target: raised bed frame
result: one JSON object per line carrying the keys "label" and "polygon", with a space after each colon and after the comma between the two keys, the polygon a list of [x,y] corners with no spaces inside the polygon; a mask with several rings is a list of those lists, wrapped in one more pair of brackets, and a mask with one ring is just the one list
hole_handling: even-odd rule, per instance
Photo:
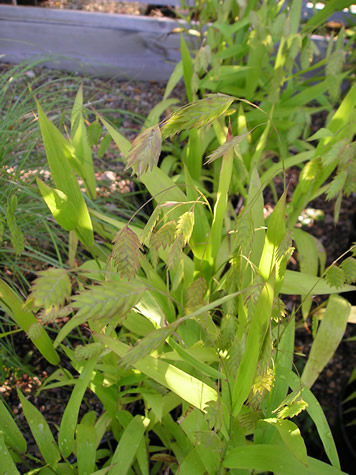
{"label": "raised bed frame", "polygon": [[[30,59],[50,58],[44,63],[48,67],[77,72],[83,72],[99,76],[107,76],[128,79],[166,81],[180,58],[179,45],[179,35],[173,31],[183,23],[177,20],[139,16],[107,14],[69,10],[57,10],[45,8],[0,5],[0,60],[4,62],[17,63]],[[139,0],[143,3],[177,5],[180,0]],[[303,20],[314,13],[305,1],[302,13]],[[346,18],[345,13],[335,15],[332,19],[339,21]],[[194,0],[186,0],[187,4]]]}

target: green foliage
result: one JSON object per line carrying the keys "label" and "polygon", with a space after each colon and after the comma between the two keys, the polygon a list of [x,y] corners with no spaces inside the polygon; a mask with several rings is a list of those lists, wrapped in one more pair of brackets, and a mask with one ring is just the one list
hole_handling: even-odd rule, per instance
{"label": "green foliage", "polygon": [[[0,305],[52,365],[60,362],[57,350],[65,353],[70,369],[54,371],[40,391],[68,385],[71,390],[60,424],[57,443],[43,415],[19,392],[19,399],[42,458],[28,463],[26,442],[7,409],[0,405],[0,443],[7,470],[15,473],[16,465],[25,461],[41,473],[177,473],[218,474],[232,472],[269,471],[276,473],[342,473],[331,432],[323,412],[309,389],[331,358],[344,333],[351,307],[337,292],[354,290],[355,259],[349,256],[338,267],[335,263],[324,272],[325,256],[317,241],[295,226],[303,208],[324,191],[328,199],[352,192],[354,123],[350,120],[356,105],[356,90],[353,85],[321,132],[308,138],[308,119],[319,107],[309,105],[312,99],[331,113],[339,96],[328,78],[312,87],[300,80],[301,69],[293,70],[300,47],[302,68],[308,69],[314,50],[306,30],[319,26],[318,18],[300,29],[300,0],[280,13],[281,4],[267,2],[202,2],[201,19],[213,24],[200,32],[206,41],[192,58],[185,37],[181,36],[182,60],[168,85],[165,100],[149,115],[142,131],[131,144],[100,112],[87,130],[83,114],[83,94],[80,88],[72,110],[69,142],[38,105],[39,123],[55,189],[38,179],[39,190],[58,225],[71,233],[68,242],[70,277],[63,264],[40,272],[32,284],[26,305],[6,283],[0,280]],[[89,207],[75,177],[80,175],[90,199],[95,199],[95,175],[90,147],[100,142],[99,157],[113,139],[135,179],[152,196],[135,214],[149,204],[154,206],[145,225],[113,216],[99,203]],[[309,315],[312,294],[330,294],[301,378],[293,370],[295,313],[282,303],[282,294],[302,295],[303,316]],[[315,424],[331,465],[310,458],[297,425],[289,419],[306,410]],[[183,72],[189,103],[158,125],[158,116],[172,102],[166,98]],[[301,167],[298,186],[289,202],[286,187],[279,198],[273,180],[293,164]],[[270,184],[276,198],[272,214],[264,216],[263,188]],[[100,402],[100,415],[90,411],[79,417],[90,390]],[[64,316],[69,317],[61,326],[53,344],[44,325]],[[286,270],[293,251],[292,238],[295,239],[301,272]],[[175,166],[158,165],[161,150],[169,150]],[[99,444],[110,432],[115,441],[104,457]],[[86,261],[77,267],[76,251],[86,248]],[[340,38],[330,56],[336,62],[335,50],[342,55],[343,43]],[[13,197],[6,205],[14,217],[17,204]],[[106,128],[108,138],[100,139],[103,132],[99,122]],[[339,60],[336,81],[342,74]],[[280,41],[276,55],[272,45]],[[329,66],[325,75],[333,75]]]}
{"label": "green foliage", "polygon": [[24,250],[24,236],[20,228],[17,223],[15,215],[16,208],[18,203],[16,195],[12,195],[11,199],[8,202],[6,212],[6,219],[7,225],[10,231],[11,237],[11,242],[14,248],[17,255],[21,255]]}

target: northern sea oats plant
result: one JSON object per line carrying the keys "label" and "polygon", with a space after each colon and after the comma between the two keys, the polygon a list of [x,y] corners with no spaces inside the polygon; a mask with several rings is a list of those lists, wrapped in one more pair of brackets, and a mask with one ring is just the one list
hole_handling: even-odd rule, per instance
{"label": "northern sea oats plant", "polygon": [[[55,189],[38,181],[39,189],[53,216],[69,233],[69,246],[77,238],[93,257],[78,267],[72,266],[69,270],[50,268],[40,273],[24,306],[18,296],[1,280],[1,305],[26,332],[44,356],[53,364],[58,364],[60,349],[70,360],[75,374],[58,368],[41,390],[66,385],[73,388],[58,430],[58,443],[52,436],[43,415],[19,392],[24,413],[43,459],[36,461],[41,473],[156,473],[170,469],[174,473],[250,473],[254,471],[271,471],[275,473],[341,473],[338,457],[328,423],[310,388],[342,337],[351,309],[350,304],[337,293],[353,290],[355,258],[347,258],[339,268],[344,279],[335,281],[335,264],[320,275],[286,270],[287,263],[294,250],[292,244],[296,210],[313,196],[328,189],[324,183],[332,172],[332,166],[312,177],[305,172],[291,204],[286,203],[286,192],[282,194],[271,215],[265,220],[263,189],[282,168],[277,164],[261,175],[253,155],[242,208],[237,215],[231,200],[232,169],[239,158],[241,139],[234,130],[234,119],[241,110],[235,98],[227,95],[213,95],[178,110],[162,122],[144,129],[132,144],[98,113],[99,118],[117,144],[126,163],[151,195],[155,207],[145,227],[123,221],[87,206],[85,197],[76,186],[75,173],[85,179],[88,194],[92,166],[80,152],[87,147],[86,126],[83,122],[81,89],[73,110],[71,141],[63,137],[38,105],[39,122]],[[158,166],[162,141],[195,127],[203,144],[219,136],[221,145],[206,158],[215,168],[217,189],[205,194],[206,184],[191,176],[185,154],[178,174],[168,174]],[[288,313],[281,298],[283,294],[300,295],[303,301],[316,294],[331,294],[302,376],[293,371],[295,312]],[[313,162],[326,147],[330,151],[339,138],[352,141],[351,127],[346,127],[355,108],[356,90],[355,85],[345,97],[327,126],[328,133],[308,152],[287,157],[283,164]],[[8,470],[16,474],[16,463],[26,460],[26,445],[10,415],[2,405],[2,445]],[[315,425],[331,465],[310,457],[297,425],[291,419],[303,410],[307,410]],[[87,388],[93,391],[103,406],[102,414],[88,412],[79,422],[79,409]],[[93,336],[88,342],[73,349],[67,343],[72,331],[85,323]],[[53,344],[44,330],[48,322],[60,319],[63,315],[71,317],[62,327]],[[103,460],[99,443],[109,431],[118,445]],[[275,129],[268,124],[260,127]]]}
{"label": "northern sea oats plant", "polygon": [[[65,138],[36,102],[38,119],[52,179],[51,186],[37,177],[37,186],[52,216],[68,236],[64,254],[68,257],[68,267],[51,262],[49,268],[38,273],[26,301],[4,281],[0,279],[0,305],[17,328],[24,330],[47,362],[58,367],[38,391],[65,386],[72,392],[54,436],[43,414],[19,391],[19,400],[41,457],[33,458],[22,434],[5,405],[0,403],[0,447],[6,472],[15,473],[27,466],[28,473],[112,473],[246,474],[269,471],[278,474],[308,474],[342,473],[333,438],[323,411],[310,389],[340,343],[353,308],[339,293],[355,290],[355,246],[325,269],[325,252],[318,241],[297,225],[298,218],[310,201],[324,193],[327,199],[336,199],[335,216],[337,220],[343,196],[356,192],[355,125],[356,85],[352,85],[340,102],[340,83],[346,77],[352,81],[352,72],[343,69],[349,29],[343,30],[330,42],[325,59],[311,65],[311,58],[318,53],[309,33],[322,27],[328,14],[352,3],[329,1],[327,8],[302,25],[300,21],[301,0],[295,0],[285,10],[281,1],[246,2],[202,2],[200,20],[213,21],[199,32],[203,42],[192,58],[183,35],[181,42],[182,59],[168,83],[164,100],[153,109],[132,144],[99,111],[88,129],[89,113],[83,107],[83,93],[80,87],[72,110],[70,131]],[[98,143],[105,127],[100,155],[111,137],[116,143],[125,166],[133,172],[133,180],[151,195],[128,220],[120,219],[97,201],[91,145]],[[312,309],[314,341],[302,374],[296,372],[293,365],[296,310],[286,310],[284,295],[300,295],[302,315],[306,319]],[[307,411],[322,442],[329,464],[312,458],[298,428],[298,413]],[[168,95],[183,75],[189,104],[159,122],[162,113],[177,102]],[[89,410],[81,417],[80,408],[87,391],[94,392],[102,407],[100,414]],[[293,166],[301,167],[299,181],[290,201],[286,199],[287,171]],[[329,112],[325,127],[311,135],[309,131],[310,115],[323,110]],[[263,191],[271,185],[276,203],[271,215],[265,218]],[[312,302],[312,295],[330,295],[316,318]],[[91,336],[73,347],[73,333],[85,325]],[[9,196],[7,221],[16,224],[16,198]],[[301,272],[286,269],[296,246]],[[302,76],[326,64],[318,83]],[[281,174],[285,185],[281,193],[272,183]],[[48,335],[53,322],[60,328],[54,341]],[[70,362],[71,372],[61,366],[64,354]],[[83,251],[88,259],[77,263],[77,252]],[[149,220],[135,220],[144,209]],[[80,191],[78,176],[85,185],[85,192]]]}

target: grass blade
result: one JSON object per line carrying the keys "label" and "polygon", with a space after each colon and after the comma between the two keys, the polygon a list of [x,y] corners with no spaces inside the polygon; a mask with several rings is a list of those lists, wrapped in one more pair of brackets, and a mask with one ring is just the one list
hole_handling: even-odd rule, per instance
{"label": "grass blade", "polygon": [[[38,321],[31,312],[22,309],[23,301],[17,295],[5,282],[0,279],[0,304],[6,312],[8,312],[17,325],[22,328],[27,333],[31,326],[38,323]],[[44,357],[53,365],[57,365],[60,360],[51,340],[43,327],[41,327],[41,334],[36,338],[32,338],[33,343]]]}
{"label": "grass blade", "polygon": [[338,288],[330,286],[330,285],[325,279],[300,272],[288,270],[285,273],[284,281],[280,292],[283,294],[292,295],[317,295],[332,294],[344,292],[356,291],[356,286],[346,284]]}
{"label": "grass blade", "polygon": [[[135,363],[134,367],[140,371],[174,392],[183,399],[199,409],[204,410],[207,402],[217,399],[217,395],[216,390],[194,377],[186,373],[173,365],[167,363],[151,356],[147,356]],[[126,355],[130,348],[122,342],[113,339],[105,335],[95,334],[96,337],[122,358]]]}
{"label": "grass blade", "polygon": [[308,468],[298,461],[287,448],[279,445],[264,445],[253,445],[237,447],[230,451],[224,460],[223,465],[228,468],[235,469],[253,469],[264,472],[268,471],[285,475],[294,475],[297,473],[301,475],[332,475],[344,473],[331,466],[308,457]]}
{"label": "grass blade", "polygon": [[71,120],[71,141],[75,150],[76,160],[72,162],[77,164],[76,170],[83,180],[89,196],[94,200],[96,197],[96,182],[93,164],[92,154],[90,146],[89,146],[87,133],[83,117],[83,94],[82,85],[81,85],[76,96],[72,111]]}
{"label": "grass blade", "polygon": [[274,293],[274,273],[271,278],[266,282],[256,306],[251,325],[247,336],[246,345],[246,349],[238,369],[236,379],[234,385],[232,399],[234,416],[238,415],[251,389],[254,379],[256,371],[258,359],[267,330],[272,309]]}
{"label": "grass blade", "polygon": [[114,467],[110,470],[109,474],[114,475],[118,474],[126,475],[130,468],[137,451],[143,438],[146,426],[149,421],[142,416],[136,415],[129,423],[125,429],[121,437],[110,464]]}
{"label": "grass blade", "polygon": [[309,388],[312,386],[325,366],[331,359],[345,332],[349,315],[351,310],[351,305],[347,300],[338,295],[331,295],[327,307],[311,349],[307,362],[302,375],[302,382]]}
{"label": "grass blade", "polygon": [[[90,424],[87,420],[86,416],[90,415],[92,413],[87,413],[83,418],[82,422],[78,425],[77,430],[77,447],[78,475],[87,475],[91,474],[95,471],[96,449],[96,436],[97,438],[96,430],[93,424]],[[93,417],[96,417],[95,413]]]}
{"label": "grass blade", "polygon": [[79,238],[85,246],[91,247],[94,241],[92,225],[87,207],[83,197],[78,183],[70,165],[74,152],[73,148],[62,135],[56,127],[48,120],[39,103],[37,103],[39,121],[42,136],[47,158],[53,179],[57,189],[63,192],[78,211],[78,223],[76,230]]}
{"label": "grass blade", "polygon": [[19,475],[19,473],[5,443],[3,434],[0,431],[0,443],[1,463],[0,474],[3,475]]}
{"label": "grass blade", "polygon": [[68,457],[73,452],[74,446],[74,435],[79,413],[80,406],[85,392],[88,386],[94,368],[96,363],[97,357],[91,357],[85,364],[73,390],[70,398],[63,415],[60,426],[58,440],[60,450],[64,457]]}
{"label": "grass blade", "polygon": [[21,453],[25,453],[27,449],[27,445],[26,441],[21,432],[18,428],[13,418],[7,410],[5,406],[1,400],[0,403],[0,431],[2,431],[3,435],[6,445],[16,451]]}
{"label": "grass blade", "polygon": [[38,409],[25,398],[19,389],[17,389],[18,396],[20,400],[26,419],[39,449],[43,457],[47,464],[54,468],[61,457],[57,445],[46,421],[44,417]]}
{"label": "grass blade", "polygon": [[43,198],[57,223],[64,229],[68,231],[75,229],[77,227],[79,218],[78,209],[68,198],[62,191],[50,187],[37,177],[36,178],[36,182]]}
{"label": "grass blade", "polygon": [[181,34],[180,39],[180,45],[182,61],[183,71],[184,82],[186,91],[187,98],[189,103],[193,101],[193,94],[191,84],[193,73],[193,62],[189,52],[189,50],[185,41],[183,34]]}
{"label": "grass blade", "polygon": [[[303,400],[309,405],[306,409],[311,418],[315,424],[326,453],[333,466],[340,469],[340,464],[335,444],[332,433],[324,413],[317,399],[309,389],[304,388],[302,394]],[[301,383],[297,375],[290,371],[283,372],[286,380],[293,391],[300,389]]]}

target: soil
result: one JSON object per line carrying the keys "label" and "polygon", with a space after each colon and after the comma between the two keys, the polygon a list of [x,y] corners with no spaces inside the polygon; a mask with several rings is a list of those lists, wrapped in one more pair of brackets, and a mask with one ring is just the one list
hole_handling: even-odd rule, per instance
{"label": "soil", "polygon": [[[35,395],[42,382],[53,370],[27,340],[20,332],[16,337],[16,351],[19,357],[25,361],[31,353],[31,365],[34,375],[10,372],[0,386],[0,394],[5,400],[21,424],[26,428],[26,423],[23,416],[16,392],[16,387],[20,388],[24,393],[45,415],[51,427],[59,425],[65,404],[69,397],[72,388],[62,388],[46,391],[37,396]],[[95,78],[83,79],[84,96],[88,84],[91,91],[97,88],[101,94],[91,96],[91,101],[100,100],[102,105],[109,105],[112,110],[127,111],[144,116],[163,98],[165,84],[140,82],[105,81]],[[355,206],[356,196],[352,196],[343,200],[339,221],[335,226],[333,218],[333,210],[334,202],[319,198],[310,204],[310,208],[322,210],[324,216],[322,220],[309,221],[308,231],[321,240],[327,252],[328,264],[345,252],[356,238]],[[330,424],[337,434],[338,411],[343,394],[343,390],[352,370],[356,365],[356,355],[353,342],[342,341],[334,357],[326,367],[313,387],[313,391],[324,410]],[[299,353],[308,354],[312,341],[309,321],[306,326],[301,325],[296,336],[296,348]],[[128,138],[133,139],[140,128],[140,122],[131,114],[121,112],[118,119]],[[306,422],[303,435],[307,438],[308,449],[312,447],[314,457],[324,457],[322,449],[315,441],[315,428],[310,429]],[[119,173],[123,170],[117,167],[117,160],[109,155],[109,165],[104,178],[112,183],[120,179]],[[88,408],[101,410],[100,403],[92,393],[88,392],[82,405],[82,413]],[[287,182],[290,182],[289,194],[296,182],[299,170],[295,168],[290,170]],[[349,324],[345,337],[356,336],[356,326]],[[29,80],[42,72],[41,68],[34,68],[28,76]],[[48,81],[54,81],[58,73],[48,70]],[[184,103],[184,90],[178,87],[176,95]],[[304,358],[297,358],[296,367],[301,371]],[[29,440],[35,456],[37,449],[33,442]],[[341,457],[344,444],[340,443],[339,449]],[[266,205],[274,206],[273,202],[268,203],[268,194]],[[1,65],[0,74],[7,66]],[[316,117],[315,122],[320,121],[320,117]],[[296,303],[291,299],[290,304]],[[28,430],[23,431],[29,435]]]}

